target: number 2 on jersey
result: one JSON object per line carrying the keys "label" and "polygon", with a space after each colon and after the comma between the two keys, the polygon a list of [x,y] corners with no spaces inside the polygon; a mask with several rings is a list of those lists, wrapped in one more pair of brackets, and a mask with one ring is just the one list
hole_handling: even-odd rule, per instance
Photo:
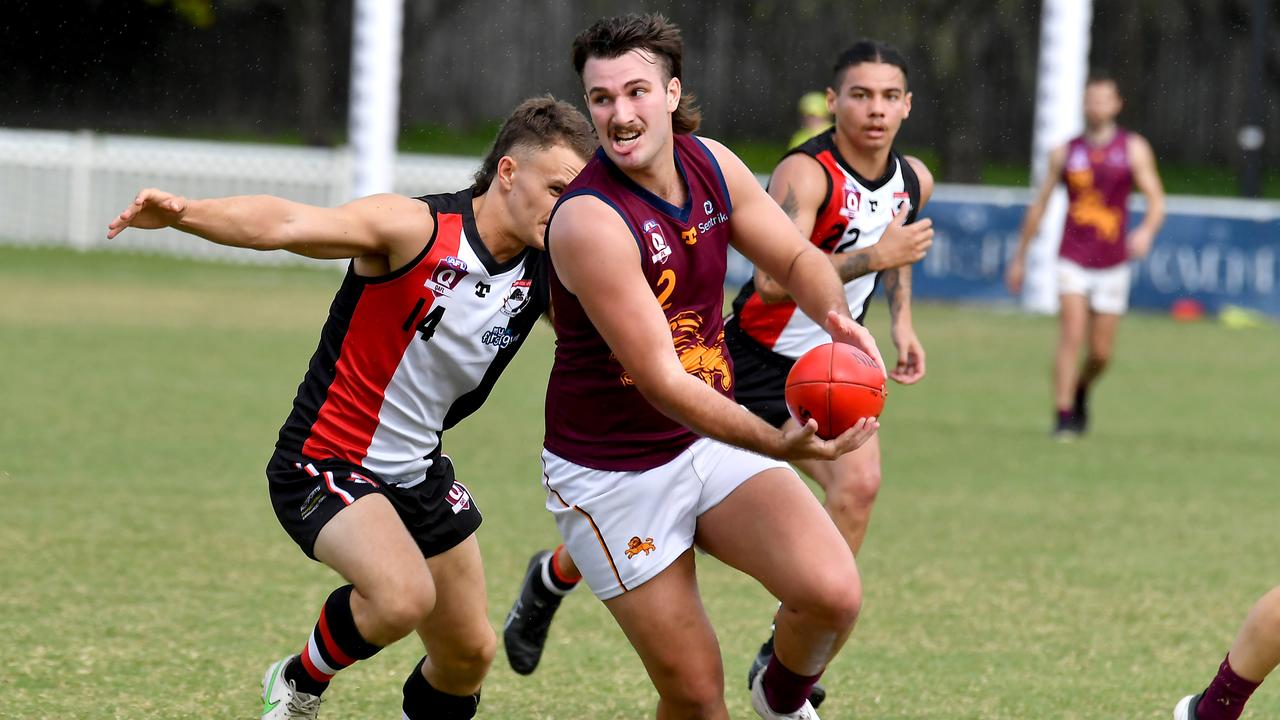
{"label": "number 2 on jersey", "polygon": [[834,253],[841,253],[854,247],[860,239],[861,229],[856,227],[851,227],[845,232],[842,240],[833,250]]}
{"label": "number 2 on jersey", "polygon": [[[443,306],[437,305],[417,323],[415,330],[420,334],[421,339],[425,342],[430,341],[445,311]],[[413,327],[419,313],[425,304],[425,299],[419,298],[417,302],[402,324],[402,330],[407,332]]]}
{"label": "number 2 on jersey", "polygon": [[676,275],[674,271],[670,269],[665,269],[660,276],[657,282],[659,293],[656,299],[665,311],[670,308],[669,298],[673,294],[676,284]]}

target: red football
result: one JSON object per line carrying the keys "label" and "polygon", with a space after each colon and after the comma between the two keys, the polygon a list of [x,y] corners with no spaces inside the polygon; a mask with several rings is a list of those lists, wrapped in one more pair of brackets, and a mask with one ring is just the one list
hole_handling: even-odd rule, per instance
{"label": "red football", "polygon": [[812,349],[796,360],[786,379],[785,400],[792,417],[802,424],[812,417],[818,424],[817,435],[825,440],[836,437],[865,417],[879,417],[887,395],[884,372],[873,358],[853,346],[841,343],[829,343]]}

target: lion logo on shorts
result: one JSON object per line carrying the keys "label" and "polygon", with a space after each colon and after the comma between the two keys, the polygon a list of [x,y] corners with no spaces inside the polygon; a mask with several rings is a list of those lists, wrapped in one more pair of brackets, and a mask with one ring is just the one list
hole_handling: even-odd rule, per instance
{"label": "lion logo on shorts", "polygon": [[646,556],[651,552],[656,550],[653,538],[649,536],[643,540],[637,536],[633,536],[628,542],[628,546],[625,552],[628,559],[632,559],[636,556],[643,552]]}
{"label": "lion logo on shorts", "polygon": [[[718,336],[712,346],[708,347],[701,338],[702,319],[696,311],[684,311],[670,319],[669,323],[676,352],[686,372],[697,377],[711,387],[719,385],[721,390],[728,390],[732,384],[732,377],[723,345],[723,331]],[[634,385],[634,380],[629,372],[623,371],[621,378],[623,385]]]}

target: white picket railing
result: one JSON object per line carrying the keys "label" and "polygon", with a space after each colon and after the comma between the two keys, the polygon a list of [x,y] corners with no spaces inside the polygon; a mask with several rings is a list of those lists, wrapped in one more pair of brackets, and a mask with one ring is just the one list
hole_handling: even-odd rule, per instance
{"label": "white picket railing", "polygon": [[[284,252],[263,253],[219,246],[174,230],[143,233],[129,231],[108,242],[105,237],[107,223],[144,187],[156,187],[195,198],[265,193],[315,205],[334,206],[350,199],[351,158],[349,150],[140,137],[0,128],[0,243],[36,246],[63,246],[85,249],[111,247],[192,257],[250,262],[305,261]],[[480,160],[474,157],[400,154],[396,162],[395,192],[411,195],[450,192],[468,186]]]}

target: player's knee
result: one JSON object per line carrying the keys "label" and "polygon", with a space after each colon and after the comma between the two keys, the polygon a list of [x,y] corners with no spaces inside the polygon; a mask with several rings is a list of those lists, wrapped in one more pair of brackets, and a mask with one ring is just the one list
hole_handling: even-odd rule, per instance
{"label": "player's knee", "polygon": [[433,609],[435,601],[435,590],[430,578],[425,576],[420,578],[407,578],[381,589],[370,598],[374,618],[384,633],[398,639],[407,635],[415,629]]}
{"label": "player's knee", "polygon": [[460,684],[479,685],[487,674],[496,656],[498,643],[496,633],[486,624],[482,629],[478,628],[476,632],[464,640],[442,651],[434,652],[433,659],[439,669]]}
{"label": "player's knee", "polygon": [[1109,362],[1111,356],[1111,352],[1110,348],[1100,348],[1096,347],[1090,349],[1087,357],[1087,361],[1095,370],[1099,370],[1105,367]]}
{"label": "player's knee", "polygon": [[1265,636],[1268,645],[1280,648],[1280,586],[1265,595],[1259,600],[1254,609],[1254,622],[1257,632]]}
{"label": "player's knee", "polygon": [[838,489],[843,495],[846,502],[856,509],[869,511],[870,507],[876,499],[881,485],[881,471],[879,467],[862,468],[858,473],[850,475],[839,484]]}
{"label": "player's knee", "polygon": [[723,677],[718,673],[696,673],[683,675],[678,682],[668,684],[660,693],[664,705],[677,717],[713,717],[724,701]]}
{"label": "player's knee", "polygon": [[[803,612],[810,623],[832,631],[843,632],[853,626],[861,610],[862,595],[860,580],[851,560],[846,568],[827,567],[807,583],[805,596],[798,599],[793,605],[797,611]],[[784,599],[784,608],[789,605]]]}

